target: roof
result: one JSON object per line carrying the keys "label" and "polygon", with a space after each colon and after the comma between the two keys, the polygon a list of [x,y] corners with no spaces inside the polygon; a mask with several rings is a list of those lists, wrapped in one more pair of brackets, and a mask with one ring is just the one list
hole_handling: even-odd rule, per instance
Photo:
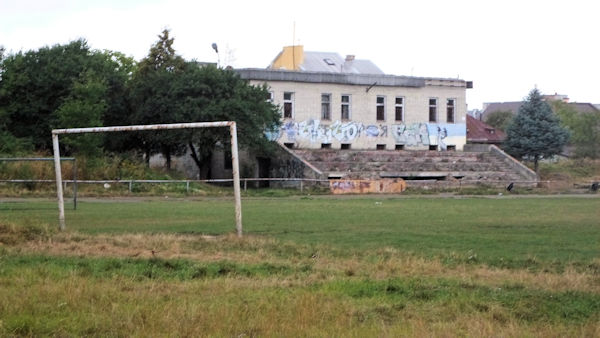
{"label": "roof", "polygon": [[489,114],[498,111],[508,111],[512,112],[516,114],[523,103],[521,100],[517,102],[500,102],[484,103],[484,109],[481,115],[482,120],[485,120]]}
{"label": "roof", "polygon": [[331,52],[324,52],[304,51],[304,62],[299,66],[301,71],[316,72],[348,73],[355,74],[378,74],[382,75],[385,73],[377,67],[374,63],[369,60],[361,60],[350,57],[346,59],[342,58],[339,54]]}
{"label": "roof", "polygon": [[467,114],[467,143],[488,143],[497,144],[502,142],[506,138],[506,134],[502,131],[491,126]]}
{"label": "roof", "polygon": [[343,73],[321,72],[293,71],[269,69],[246,68],[244,69],[236,69],[235,71],[242,79],[263,81],[267,82],[274,81],[303,82],[314,83],[328,83],[337,84],[373,86],[415,87],[423,87],[429,85],[433,80],[436,86],[459,87],[466,88],[466,81],[458,79],[429,78],[376,74],[363,74]]}
{"label": "roof", "polygon": [[[485,120],[488,114],[498,111],[510,111],[516,114],[521,106],[525,102],[519,101],[521,102],[498,102],[488,103],[484,104],[485,108],[482,113],[482,119]],[[588,103],[569,102],[567,105],[573,108],[575,111],[583,113],[600,113],[600,111],[594,104]]]}

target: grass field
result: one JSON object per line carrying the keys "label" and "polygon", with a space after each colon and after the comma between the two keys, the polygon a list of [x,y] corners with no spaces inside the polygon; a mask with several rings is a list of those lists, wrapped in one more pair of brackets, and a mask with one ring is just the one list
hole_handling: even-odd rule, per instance
{"label": "grass field", "polygon": [[56,232],[57,206],[50,200],[0,202],[0,335],[95,335],[99,336],[148,335],[188,336],[192,335],[231,336],[492,336],[600,336],[600,199],[596,197],[458,198],[410,198],[305,196],[284,198],[250,198],[243,200],[244,239],[234,237],[233,201],[219,198],[191,200],[155,199],[93,200],[81,202],[76,212],[67,208],[67,233]]}

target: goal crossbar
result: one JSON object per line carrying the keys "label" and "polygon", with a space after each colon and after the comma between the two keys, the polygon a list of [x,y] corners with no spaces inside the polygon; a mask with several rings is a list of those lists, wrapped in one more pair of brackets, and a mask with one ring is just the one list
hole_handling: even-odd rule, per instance
{"label": "goal crossbar", "polygon": [[219,121],[215,122],[199,122],[185,123],[163,124],[141,125],[80,128],[56,129],[52,129],[52,135],[57,191],[59,214],[59,226],[60,230],[66,229],[64,209],[64,202],[62,184],[62,175],[60,162],[59,135],[64,134],[98,133],[111,132],[120,132],[154,130],[188,129],[197,128],[229,127],[230,131],[231,141],[232,166],[235,204],[235,215],[237,236],[242,237],[242,222],[241,195],[238,154],[236,121]]}

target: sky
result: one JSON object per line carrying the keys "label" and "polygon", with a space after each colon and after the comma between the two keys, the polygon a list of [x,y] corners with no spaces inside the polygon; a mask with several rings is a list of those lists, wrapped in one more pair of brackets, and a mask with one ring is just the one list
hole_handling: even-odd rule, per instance
{"label": "sky", "polygon": [[[236,68],[265,68],[286,45],[303,45],[306,51],[338,52],[341,56],[352,54],[358,59],[369,59],[387,74],[461,79],[474,82],[474,88],[467,90],[468,109],[481,109],[484,102],[520,101],[535,87],[545,94],[567,94],[572,102],[588,102],[600,104],[600,0],[543,0],[451,0],[339,1],[335,0],[275,1],[102,0],[0,0],[0,45],[13,53],[66,43],[79,38],[84,38],[92,49],[119,51],[138,60],[145,57],[163,29],[170,29],[176,52],[187,59],[231,65]],[[212,43],[219,45],[219,55],[211,47]]]}

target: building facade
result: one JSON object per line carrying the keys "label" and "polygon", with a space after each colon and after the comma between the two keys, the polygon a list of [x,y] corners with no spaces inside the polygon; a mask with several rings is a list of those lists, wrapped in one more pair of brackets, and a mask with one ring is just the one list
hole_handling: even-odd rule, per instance
{"label": "building facade", "polygon": [[238,74],[255,85],[267,84],[271,101],[280,107],[282,116],[282,127],[271,134],[271,138],[290,148],[312,149],[327,148],[336,149],[461,150],[466,142],[466,92],[468,82],[458,79],[430,78],[385,75],[369,60],[355,60],[354,56],[348,56],[344,59],[334,53],[310,52],[298,51],[298,45],[293,49],[284,49],[267,69],[237,69]]}

